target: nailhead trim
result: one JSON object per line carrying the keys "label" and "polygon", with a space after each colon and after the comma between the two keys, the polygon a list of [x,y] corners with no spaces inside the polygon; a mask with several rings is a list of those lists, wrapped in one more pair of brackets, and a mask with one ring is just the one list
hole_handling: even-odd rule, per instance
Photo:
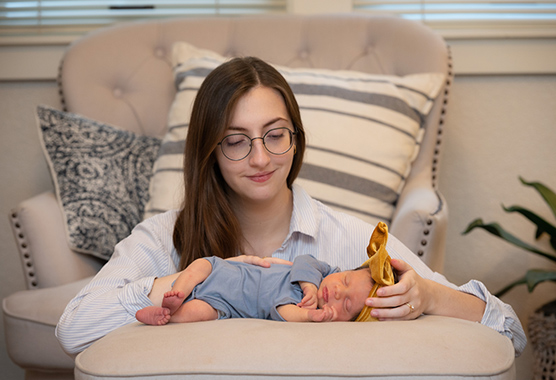
{"label": "nailhead trim", "polygon": [[[438,183],[437,182],[438,166],[439,162],[440,146],[442,142],[442,138],[444,122],[450,87],[453,81],[453,70],[451,50],[447,44],[448,56],[448,66],[446,84],[445,90],[443,96],[444,96],[439,123],[439,128],[437,134],[436,146],[434,152],[431,171],[432,171],[431,179],[433,188],[437,190]],[[423,238],[420,243],[421,247],[417,252],[418,257],[423,257],[426,252],[426,247],[428,243],[428,238],[433,227],[433,219],[426,219],[426,226],[423,231]]]}
{"label": "nailhead trim", "polygon": [[35,270],[31,256],[28,243],[24,232],[21,227],[17,212],[13,211],[10,216],[11,216],[12,228],[14,232],[15,237],[23,266],[23,268],[28,289],[38,289],[38,284],[37,279],[35,275]]}

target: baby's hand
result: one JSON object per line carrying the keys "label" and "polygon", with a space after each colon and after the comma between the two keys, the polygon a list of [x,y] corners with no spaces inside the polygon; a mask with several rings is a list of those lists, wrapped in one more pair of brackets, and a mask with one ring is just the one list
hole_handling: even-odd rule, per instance
{"label": "baby's hand", "polygon": [[314,322],[329,322],[334,320],[334,313],[331,307],[327,305],[324,305],[323,309],[320,309],[308,310],[308,315],[309,321]]}
{"label": "baby's hand", "polygon": [[317,288],[314,284],[307,282],[300,282],[300,285],[303,291],[304,296],[300,303],[297,304],[298,307],[312,309],[317,309],[317,302],[318,304],[317,295]]}

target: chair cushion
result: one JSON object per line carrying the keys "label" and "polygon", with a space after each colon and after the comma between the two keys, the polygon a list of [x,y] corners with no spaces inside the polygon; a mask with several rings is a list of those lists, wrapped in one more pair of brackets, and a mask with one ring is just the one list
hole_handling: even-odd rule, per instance
{"label": "chair cushion", "polygon": [[352,322],[312,323],[292,323],[250,319],[234,319],[184,324],[170,324],[163,326],[149,326],[137,323],[131,324],[114,331],[95,343],[76,357],[76,379],[119,379],[123,378],[144,379],[158,378],[171,379],[185,378],[192,379],[247,378],[263,379],[302,378],[414,379],[440,378],[445,379],[509,379],[515,376],[513,347],[509,339],[480,324],[446,317],[424,316],[416,320],[403,322],[356,323]]}
{"label": "chair cushion", "polygon": [[91,120],[75,114],[70,114],[40,105],[37,110],[38,125],[41,136],[41,141],[65,220],[70,249],[105,259],[111,256],[115,245],[130,234],[131,230],[142,220],[144,207],[148,199],[148,190],[153,164],[162,140],[152,137],[142,136]]}
{"label": "chair cushion", "polygon": [[67,304],[92,278],[88,277],[80,281],[60,286],[43,289],[29,290],[17,292],[5,298],[2,302],[5,328],[6,346],[11,359],[22,368],[26,369],[46,371],[72,371],[74,366],[74,360],[64,352],[55,336],[55,327]]}
{"label": "chair cushion", "polygon": [[[315,198],[332,207],[357,216],[371,223],[391,221],[395,205],[411,165],[419,150],[421,138],[424,131],[422,123],[445,80],[444,75],[439,73],[415,74],[403,77],[367,74],[358,72],[317,69],[298,69],[276,66],[291,86],[299,105],[308,143],[303,167],[297,181]],[[184,42],[174,44],[173,62],[177,93],[169,115],[169,129],[155,163],[150,189],[150,200],[146,207],[145,217],[180,206],[181,200],[183,153],[191,108],[198,89],[208,73],[227,59],[213,52],[197,48]]]}

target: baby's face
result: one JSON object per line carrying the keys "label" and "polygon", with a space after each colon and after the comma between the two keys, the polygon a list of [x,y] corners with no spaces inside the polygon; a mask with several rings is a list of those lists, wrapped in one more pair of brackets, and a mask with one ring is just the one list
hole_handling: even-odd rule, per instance
{"label": "baby's face", "polygon": [[325,304],[332,308],[334,315],[333,321],[350,321],[357,317],[364,306],[364,303],[369,294],[373,284],[369,269],[361,269],[361,270],[338,272],[325,277],[321,283],[317,293],[318,303],[318,307],[323,308]]}

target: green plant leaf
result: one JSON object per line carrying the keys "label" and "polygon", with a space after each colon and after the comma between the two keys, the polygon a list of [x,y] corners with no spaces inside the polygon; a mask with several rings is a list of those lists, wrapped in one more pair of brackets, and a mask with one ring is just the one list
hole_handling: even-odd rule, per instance
{"label": "green plant leaf", "polygon": [[546,281],[556,281],[556,271],[543,270],[537,269],[528,270],[524,277],[517,280],[507,286],[495,294],[498,298],[510,290],[517,285],[526,284],[530,293],[533,292],[534,288],[539,284]]}
{"label": "green plant leaf", "polygon": [[466,234],[476,228],[481,228],[492,234],[501,238],[509,243],[519,247],[528,251],[542,256],[552,261],[556,262],[556,256],[539,250],[536,248],[522,241],[510,233],[506,231],[497,223],[485,224],[480,217],[470,223],[467,228],[462,234]]}
{"label": "green plant leaf", "polygon": [[539,182],[529,182],[525,181],[521,176],[519,178],[523,184],[534,188],[541,195],[552,211],[556,218],[556,194],[549,188],[543,184]]}
{"label": "green plant leaf", "polygon": [[523,277],[511,283],[496,293],[494,295],[499,298],[501,297],[516,286],[527,283],[526,276]]}
{"label": "green plant leaf", "polygon": [[519,206],[512,206],[507,208],[504,206],[502,206],[506,212],[518,212],[529,220],[537,226],[537,230],[535,236],[537,240],[543,233],[547,233],[550,237],[550,242],[553,248],[556,250],[556,227],[535,213],[527,209],[523,208]]}

